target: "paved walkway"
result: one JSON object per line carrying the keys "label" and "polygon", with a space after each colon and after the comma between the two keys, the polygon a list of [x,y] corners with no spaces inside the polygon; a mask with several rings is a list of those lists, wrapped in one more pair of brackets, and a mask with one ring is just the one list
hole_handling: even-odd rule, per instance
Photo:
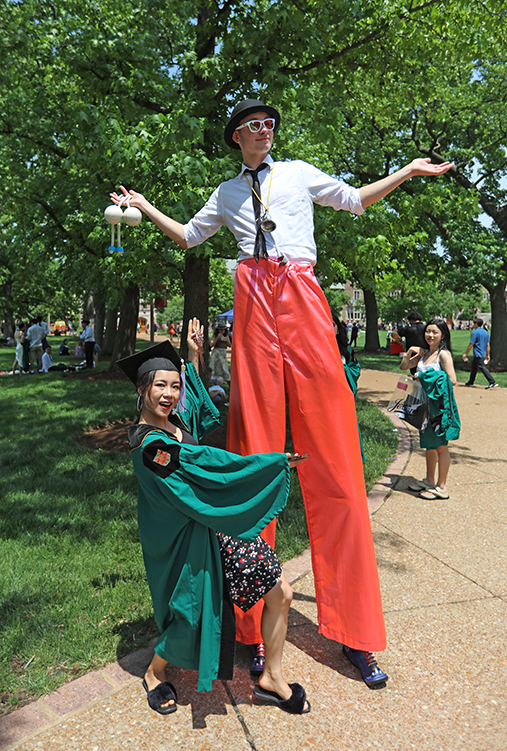
{"label": "paved walkway", "polygon": [[[413,454],[403,450],[370,500],[389,644],[379,661],[391,678],[383,691],[369,691],[342,655],[337,645],[318,635],[313,583],[308,553],[285,566],[295,591],[285,655],[286,674],[305,685],[313,708],[309,715],[294,717],[252,701],[248,648],[240,648],[234,682],[217,682],[211,694],[197,694],[195,674],[175,669],[170,676],[179,688],[179,711],[165,718],[149,711],[139,677],[152,654],[148,648],[69,684],[0,720],[0,748],[21,751],[77,751],[150,750],[264,751],[384,749],[406,751],[492,751],[504,748],[507,723],[505,632],[507,609],[506,521],[507,473],[506,439],[507,389],[486,390],[478,386],[473,389],[457,387],[456,396],[463,423],[462,437],[451,446],[450,500],[428,502],[406,491],[409,482],[424,475],[424,457],[414,431]],[[396,382],[395,374],[364,370],[360,380],[360,395],[385,407]],[[409,429],[396,423],[406,448]]]}

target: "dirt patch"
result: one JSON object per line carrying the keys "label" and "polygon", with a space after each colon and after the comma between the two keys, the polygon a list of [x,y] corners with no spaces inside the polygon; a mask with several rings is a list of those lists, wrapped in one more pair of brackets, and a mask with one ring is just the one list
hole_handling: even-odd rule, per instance
{"label": "dirt patch", "polygon": [[103,427],[91,430],[76,436],[77,442],[83,444],[88,448],[93,449],[99,449],[107,451],[119,451],[128,452],[128,441],[127,432],[130,422],[114,422]]}
{"label": "dirt patch", "polygon": [[[117,421],[102,427],[91,430],[76,436],[76,441],[84,445],[90,449],[99,449],[107,451],[119,451],[128,452],[128,443],[127,432],[130,422]],[[225,449],[226,442],[227,420],[227,416],[222,415],[222,419],[224,424],[200,442],[201,445],[206,445]]]}

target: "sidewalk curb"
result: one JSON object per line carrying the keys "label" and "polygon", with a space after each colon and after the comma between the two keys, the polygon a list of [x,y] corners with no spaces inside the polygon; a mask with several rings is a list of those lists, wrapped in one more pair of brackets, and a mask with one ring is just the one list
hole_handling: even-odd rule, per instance
{"label": "sidewalk curb", "polygon": [[368,495],[368,504],[370,515],[374,514],[390,496],[394,489],[408,462],[412,449],[412,437],[409,429],[405,423],[383,407],[378,408],[393,422],[394,429],[398,431],[398,445],[395,457],[380,480],[373,486]]}
{"label": "sidewalk curb", "polygon": [[[90,672],[73,681],[63,684],[58,690],[24,706],[0,718],[0,751],[13,751],[20,742],[27,741],[61,722],[63,718],[69,719],[139,680],[151,659],[155,638],[148,646],[141,649],[105,666],[98,670]],[[411,434],[405,423],[380,406],[381,411],[389,417],[398,433],[399,439],[396,456],[381,479],[375,484],[368,495],[368,506],[370,515],[374,514],[391,495],[408,461],[411,451]],[[303,553],[283,564],[283,571],[291,585],[312,571],[310,546]]]}

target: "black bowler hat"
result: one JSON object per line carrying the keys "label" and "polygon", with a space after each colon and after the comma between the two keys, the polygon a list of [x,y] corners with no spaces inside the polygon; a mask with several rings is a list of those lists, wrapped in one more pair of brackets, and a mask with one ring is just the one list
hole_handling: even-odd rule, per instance
{"label": "black bowler hat", "polygon": [[252,113],[260,111],[266,112],[268,116],[275,119],[275,131],[278,127],[281,119],[280,113],[273,107],[264,104],[260,101],[252,99],[247,99],[240,102],[235,106],[230,119],[225,129],[224,136],[225,141],[231,148],[239,150],[240,146],[232,139],[232,135],[243,118]]}
{"label": "black bowler hat", "polygon": [[136,385],[140,377],[144,374],[152,370],[165,370],[181,372],[182,368],[184,369],[184,362],[180,357],[168,339],[159,343],[140,352],[117,361],[118,365],[132,382]]}

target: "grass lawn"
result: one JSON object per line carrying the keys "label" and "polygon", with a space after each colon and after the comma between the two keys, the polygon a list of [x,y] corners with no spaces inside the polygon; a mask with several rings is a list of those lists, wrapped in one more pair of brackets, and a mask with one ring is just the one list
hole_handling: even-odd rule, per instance
{"label": "grass lawn", "polygon": [[128,454],[87,450],[73,438],[84,429],[133,416],[133,386],[126,381],[97,381],[58,373],[1,378],[2,432],[0,440],[0,557],[3,563],[0,578],[1,622],[0,681],[3,703],[12,703],[53,690],[69,676],[76,675],[131,650],[151,627],[151,608],[146,587],[136,521],[136,485]]}
{"label": "grass lawn", "polygon": [[[56,689],[61,683],[137,649],[156,634],[139,541],[136,514],[136,482],[128,453],[90,449],[74,439],[82,431],[120,420],[131,420],[136,409],[133,385],[126,380],[102,380],[82,374],[58,373],[0,377],[3,428],[0,440],[0,557],[3,563],[0,576],[0,711]],[[365,475],[369,487],[385,470],[396,449],[397,437],[390,422],[372,404],[359,400],[358,412],[366,453]],[[303,507],[296,473],[287,509],[280,518],[277,551],[284,561],[301,552],[308,544]],[[14,348],[0,348],[0,371],[12,367]],[[99,364],[98,371],[108,368],[105,362]],[[139,340],[139,349],[149,344]]]}

